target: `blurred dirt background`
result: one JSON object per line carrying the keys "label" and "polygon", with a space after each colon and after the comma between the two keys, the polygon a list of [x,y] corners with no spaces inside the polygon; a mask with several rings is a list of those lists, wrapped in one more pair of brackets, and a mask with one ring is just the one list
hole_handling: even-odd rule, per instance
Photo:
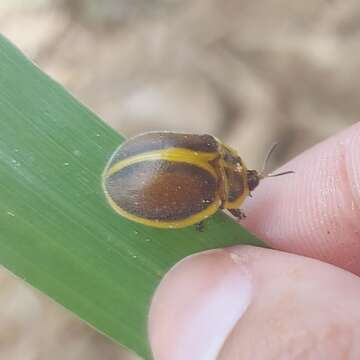
{"label": "blurred dirt background", "polygon": [[[250,167],[259,167],[270,143],[279,141],[279,148],[273,158],[274,167],[294,156],[308,147],[358,120],[360,112],[360,1],[306,0],[302,1],[276,0],[62,0],[0,0],[0,31],[16,44],[46,72],[63,85],[119,132],[129,136],[143,131],[163,129],[213,134],[238,149]],[[30,360],[135,359],[117,345],[98,334],[60,307],[2,271],[0,277],[0,360]]]}

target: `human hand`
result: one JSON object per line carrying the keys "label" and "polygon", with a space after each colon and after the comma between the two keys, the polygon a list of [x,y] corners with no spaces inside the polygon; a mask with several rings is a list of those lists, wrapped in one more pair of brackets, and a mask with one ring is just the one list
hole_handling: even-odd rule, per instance
{"label": "human hand", "polygon": [[245,246],[240,246],[210,251],[189,257],[177,264],[166,276],[157,290],[150,310],[149,325],[150,340],[155,360],[199,360],[316,359],[360,359],[360,277],[360,215],[360,122],[352,127],[307,151],[287,164],[280,170],[294,170],[296,174],[285,178],[264,180],[244,207],[247,217],[243,225],[268,243],[274,250]]}

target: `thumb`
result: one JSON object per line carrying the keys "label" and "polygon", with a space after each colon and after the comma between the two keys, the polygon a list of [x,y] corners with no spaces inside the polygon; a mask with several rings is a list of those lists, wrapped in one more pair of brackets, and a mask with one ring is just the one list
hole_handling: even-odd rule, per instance
{"label": "thumb", "polygon": [[360,344],[357,340],[360,335],[360,310],[358,304],[360,293],[360,279],[352,274],[328,264],[315,260],[267,249],[240,246],[222,250],[216,250],[192,256],[182,261],[171,270],[160,285],[154,297],[150,312],[149,325],[150,342],[156,360],[274,359],[341,359],[360,359]]}

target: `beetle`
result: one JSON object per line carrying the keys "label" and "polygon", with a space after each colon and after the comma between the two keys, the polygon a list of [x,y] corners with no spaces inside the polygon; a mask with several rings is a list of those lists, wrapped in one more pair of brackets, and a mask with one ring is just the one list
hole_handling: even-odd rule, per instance
{"label": "beetle", "polygon": [[[236,151],[213,136],[170,132],[150,132],[141,134],[129,139],[119,146],[111,157],[103,173],[102,182],[103,189],[110,206],[122,216],[130,220],[146,225],[159,228],[181,228],[196,224],[200,230],[202,221],[215,213],[218,209],[227,210],[234,216],[240,219],[246,215],[238,208],[243,202],[259,184],[260,180],[266,177],[283,175],[293,172],[289,171],[274,175],[265,175],[264,171],[248,170],[241,158]],[[273,150],[275,145],[268,154],[264,163],[264,169],[267,160]]]}

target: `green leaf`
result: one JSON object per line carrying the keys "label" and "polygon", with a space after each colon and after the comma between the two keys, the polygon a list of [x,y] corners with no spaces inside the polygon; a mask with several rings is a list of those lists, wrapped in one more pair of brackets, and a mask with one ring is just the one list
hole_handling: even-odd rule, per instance
{"label": "green leaf", "polygon": [[147,359],[151,358],[147,340],[146,325],[148,309],[152,295],[161,278],[171,266],[187,255],[208,249],[242,243],[264,246],[262,242],[255,238],[223,214],[218,214],[207,221],[205,232],[199,233],[194,227],[178,230],[166,230],[150,228],[125,220],[115,213],[106,202],[101,186],[101,174],[110,156],[123,139],[55,82],[50,79],[30,62],[4,38],[0,37],[0,259],[2,265],[70,310],[100,331]]}

